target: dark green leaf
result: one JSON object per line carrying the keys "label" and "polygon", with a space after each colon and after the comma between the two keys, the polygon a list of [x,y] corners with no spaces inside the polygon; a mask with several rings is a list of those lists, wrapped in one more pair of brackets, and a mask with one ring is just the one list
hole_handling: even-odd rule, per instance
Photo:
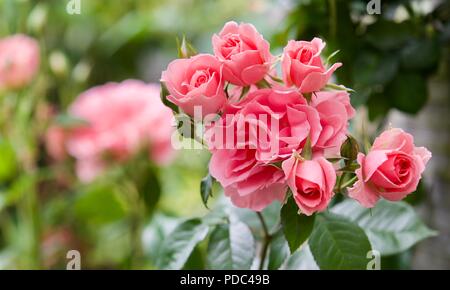
{"label": "dark green leaf", "polygon": [[292,253],[306,241],[310,235],[314,225],[315,216],[308,216],[298,213],[299,209],[297,205],[292,197],[289,197],[285,206],[284,204],[281,210],[281,221],[284,234],[289,246],[291,253]]}
{"label": "dark green leaf", "polygon": [[256,83],[256,86],[261,89],[267,88],[271,88],[271,86],[269,82],[265,79],[262,79]]}
{"label": "dark green leaf", "polygon": [[369,120],[374,122],[377,118],[386,116],[388,112],[391,107],[391,105],[386,95],[378,94],[372,94],[367,102]]}
{"label": "dark green leaf", "polygon": [[208,226],[202,223],[200,219],[191,219],[182,223],[174,229],[174,230],[167,238],[157,261],[157,266],[161,269],[166,269],[179,270],[184,266],[197,244],[205,238],[208,232]]}
{"label": "dark green leaf", "polygon": [[124,200],[122,200],[120,194],[113,185],[100,183],[91,185],[83,192],[82,192],[75,202],[75,213],[78,218],[93,224],[101,224],[113,222],[125,217],[126,213]]}
{"label": "dark green leaf", "polygon": [[332,214],[321,214],[316,217],[314,229],[309,240],[309,246],[316,262],[321,269],[366,269],[367,265],[369,261],[366,257],[367,253],[371,250],[371,246],[367,237],[363,230],[356,224],[340,216]]}
{"label": "dark green leaf", "polygon": [[356,159],[359,152],[359,147],[358,143],[355,138],[354,138],[350,135],[348,135],[346,140],[345,141],[341,146],[340,151],[340,155],[348,160],[344,160],[347,164],[352,161]]}
{"label": "dark green leaf", "polygon": [[[372,88],[376,85],[384,85],[394,78],[398,70],[399,62],[397,56],[390,53],[381,53],[364,50],[356,58],[353,70],[353,79],[356,87],[359,88],[360,86]],[[358,92],[361,89],[357,89]]]}
{"label": "dark green leaf", "polygon": [[401,52],[401,64],[403,68],[416,70],[431,69],[435,68],[439,59],[439,46],[437,40],[433,39],[424,38],[422,39],[415,39],[406,45]]}
{"label": "dark green leaf", "polygon": [[170,94],[164,82],[161,82],[161,90],[160,95],[161,99],[165,106],[166,106],[172,109],[173,112],[178,112],[178,108],[174,103],[170,102],[167,98]]}
{"label": "dark green leaf", "polygon": [[273,236],[270,245],[270,249],[268,267],[269,270],[274,270],[279,269],[290,255],[289,245],[286,240],[283,232],[280,228]]}
{"label": "dark green leaf", "polygon": [[350,163],[346,165],[342,168],[341,168],[337,171],[343,172],[354,173],[356,169],[357,169],[361,166],[358,163],[354,162],[352,163]]}
{"label": "dark green leaf", "polygon": [[147,212],[152,213],[154,210],[160,198],[161,194],[161,186],[157,175],[153,168],[148,165],[143,167],[136,181],[136,184],[138,188],[139,194],[144,202],[145,203]]}
{"label": "dark green leaf", "polygon": [[426,79],[417,74],[399,74],[389,85],[386,90],[386,93],[390,99],[393,106],[398,109],[404,112],[412,114],[416,114],[425,104],[427,100],[427,94]]}
{"label": "dark green leaf", "polygon": [[383,50],[389,50],[401,47],[411,36],[412,27],[410,22],[406,21],[399,23],[392,21],[384,20],[380,17],[378,21],[368,27],[365,35],[367,39],[367,41],[377,48]]}
{"label": "dark green leaf", "polygon": [[389,255],[402,252],[424,239],[435,235],[436,233],[425,226],[419,218],[412,207],[403,202],[389,202],[384,200],[380,200],[375,208],[370,210],[361,206],[354,200],[347,200],[331,208],[333,212],[343,216],[359,224],[366,232],[374,250],[378,251],[383,255]]}
{"label": "dark green leaf", "polygon": [[289,270],[319,270],[319,268],[312,255],[309,245],[306,242],[302,247],[291,255],[284,264],[282,268],[282,269]]}
{"label": "dark green leaf", "polygon": [[247,270],[251,268],[255,253],[255,242],[251,232],[247,225],[237,220],[236,221],[232,221],[228,224],[223,224],[217,225],[211,234],[208,247],[208,253],[207,257],[209,268],[217,270]]}
{"label": "dark green leaf", "polygon": [[212,197],[212,191],[213,181],[213,177],[208,173],[201,181],[200,188],[201,198],[203,203],[206,208],[208,208],[207,204],[209,197]]}

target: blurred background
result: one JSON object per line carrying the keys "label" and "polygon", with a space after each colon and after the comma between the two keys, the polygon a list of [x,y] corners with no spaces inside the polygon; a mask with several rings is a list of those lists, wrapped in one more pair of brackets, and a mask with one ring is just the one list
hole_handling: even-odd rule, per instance
{"label": "blurred background", "polygon": [[[0,39],[21,32],[39,41],[41,62],[38,74],[28,87],[0,93],[0,269],[66,269],[66,253],[73,248],[81,253],[82,269],[151,269],[155,267],[154,257],[167,234],[184,218],[204,215],[209,212],[202,204],[199,192],[200,181],[207,173],[209,154],[206,150],[179,150],[173,163],[165,167],[137,168],[134,163],[119,164],[89,184],[78,182],[73,169],[73,160],[56,161],[48,154],[45,143],[47,130],[55,122],[55,116],[64,112],[80,93],[96,85],[132,79],[158,83],[161,73],[170,61],[177,57],[176,39],[184,35],[200,52],[212,52],[210,40],[213,33],[219,32],[226,20],[251,22],[270,41],[273,55],[279,54],[289,38],[310,40],[317,35],[327,41],[326,56],[340,49],[334,60],[345,64],[336,74],[337,82],[355,90],[351,97],[358,114],[351,126],[355,135],[368,130],[370,139],[387,126],[401,127],[415,136],[417,146],[427,146],[434,155],[417,192],[408,197],[408,201],[416,206],[427,225],[439,232],[439,236],[426,240],[403,254],[383,258],[382,267],[396,269],[450,269],[450,215],[449,76],[450,5],[448,1],[431,0],[427,1],[379,0],[380,14],[369,14],[366,0],[278,0],[169,0],[165,1],[147,0],[80,0],[79,14],[66,9],[70,0],[0,0]],[[131,167],[144,175],[134,184],[142,198],[144,209],[138,209],[128,200],[129,189],[117,176],[117,168]],[[204,250],[201,244],[190,258],[186,269],[204,268]],[[211,204],[222,202],[218,188]]]}

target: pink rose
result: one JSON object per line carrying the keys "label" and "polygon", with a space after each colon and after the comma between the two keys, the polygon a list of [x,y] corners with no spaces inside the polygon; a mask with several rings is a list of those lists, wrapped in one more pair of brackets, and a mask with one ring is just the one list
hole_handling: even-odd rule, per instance
{"label": "pink rose", "polygon": [[178,59],[173,61],[168,65],[167,70],[162,72],[161,81],[165,83],[170,94],[167,99],[182,109],[187,115],[194,116],[194,107],[201,107],[202,111],[202,117],[209,114],[218,113],[226,101],[226,96],[224,90],[224,83],[222,79],[222,70],[220,62],[214,56],[206,54],[200,54],[188,59]]}
{"label": "pink rose", "polygon": [[0,40],[0,91],[2,88],[11,89],[19,88],[28,84],[33,79],[37,72],[39,67],[40,57],[39,46],[36,40],[24,35],[19,34],[13,36],[7,37]]}
{"label": "pink rose", "polygon": [[217,150],[213,152],[209,167],[210,173],[216,180],[220,182],[224,190],[225,195],[229,197],[234,205],[241,208],[246,208],[257,211],[262,210],[276,200],[283,201],[287,189],[284,179],[284,175],[282,171],[273,166],[258,163],[255,157],[255,150],[245,149],[236,150],[228,149],[223,150]]}
{"label": "pink rose", "polygon": [[317,150],[338,151],[341,145],[345,140],[348,129],[348,120],[354,116],[355,111],[351,105],[349,95],[346,91],[324,91],[322,92],[317,92],[312,95],[311,104],[319,113],[322,130],[315,146]]}
{"label": "pink rose", "polygon": [[222,149],[250,148],[256,150],[255,157],[258,161],[266,163],[277,161],[290,156],[293,150],[300,151],[309,135],[311,138],[311,144],[315,145],[320,135],[322,128],[320,124],[319,114],[314,107],[307,105],[306,101],[298,92],[290,90],[259,89],[248,94],[242,101],[228,105],[225,109],[221,119],[212,125],[207,135],[211,149],[217,148]]}
{"label": "pink rose", "polygon": [[212,42],[215,56],[225,65],[223,71],[225,80],[240,86],[246,86],[254,84],[263,79],[269,70],[273,58],[270,52],[270,45],[256,29],[253,25],[245,23],[238,24],[233,22],[227,22],[219,34],[213,35]]}
{"label": "pink rose", "polygon": [[142,148],[149,145],[151,159],[158,164],[169,162],[173,155],[173,150],[171,146],[171,137],[174,130],[174,118],[171,110],[162,104],[159,94],[160,89],[158,85],[145,83],[133,80],[129,80],[121,83],[111,83],[93,88],[81,94],[69,108],[69,113],[74,117],[86,121],[86,125],[78,126],[67,130],[65,143],[68,153],[77,160],[77,173],[82,181],[90,181],[103,169],[107,160],[121,161],[125,160]]}
{"label": "pink rose", "polygon": [[365,207],[369,208],[374,206],[380,197],[392,201],[398,201],[404,198],[409,194],[415,191],[427,163],[431,157],[431,153],[425,147],[415,147],[412,136],[400,129],[395,128],[383,132],[375,141],[370,151],[366,156],[361,153],[358,156],[358,161],[360,168],[356,170],[358,180],[353,187],[349,189],[349,196],[357,200]]}
{"label": "pink rose", "polygon": [[325,45],[325,44],[320,38],[314,38],[311,42],[290,40],[285,48],[284,48],[282,60],[282,73],[284,81],[288,86],[296,85],[301,93],[306,93],[320,91],[326,84],[334,71],[342,65],[341,63],[333,64],[327,71],[323,64],[320,55]]}
{"label": "pink rose", "polygon": [[325,210],[334,194],[333,191],[336,180],[336,174],[332,164],[322,157],[317,158],[313,160],[299,160],[297,157],[293,156],[289,159],[288,159],[281,164],[289,186],[293,194],[293,196],[298,206],[303,213],[307,215],[311,215],[316,212]]}

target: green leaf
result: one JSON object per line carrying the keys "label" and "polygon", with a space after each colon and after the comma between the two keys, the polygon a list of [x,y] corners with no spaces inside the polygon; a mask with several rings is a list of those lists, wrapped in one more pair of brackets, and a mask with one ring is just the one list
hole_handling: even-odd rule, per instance
{"label": "green leaf", "polygon": [[328,56],[324,64],[324,66],[327,66],[329,64],[333,57],[337,55],[340,51],[341,50],[337,50],[335,51]]}
{"label": "green leaf", "polygon": [[326,213],[328,214],[321,214],[316,217],[315,226],[310,238],[309,243],[310,248],[316,262],[321,269],[366,269],[367,265],[369,261],[366,257],[367,253],[371,250],[371,246],[367,237],[363,230],[354,223],[338,215]]}
{"label": "green leaf", "polygon": [[312,152],[311,139],[309,135],[308,136],[304,146],[301,153],[301,156],[307,160],[311,160],[312,156]]}
{"label": "green leaf", "polygon": [[372,94],[369,99],[368,98],[367,104],[369,119],[371,121],[375,121],[377,118],[385,116],[388,113],[391,106],[387,96],[382,94]]}
{"label": "green leaf", "polygon": [[170,102],[167,98],[170,94],[170,93],[167,88],[167,87],[164,82],[161,82],[160,85],[161,85],[161,89],[160,96],[162,101],[164,105],[170,108],[174,113],[178,112],[178,108],[174,103]]}
{"label": "green leaf", "polygon": [[345,163],[347,164],[352,161],[357,159],[357,156],[359,152],[359,147],[358,143],[355,138],[350,135],[348,135],[346,140],[341,146],[340,151],[340,155],[345,158],[346,158]]}
{"label": "green leaf", "polygon": [[418,74],[408,74],[404,73],[397,76],[389,85],[386,89],[386,93],[394,107],[404,112],[412,114],[416,114],[425,104],[427,100],[427,93],[426,80]]}
{"label": "green leaf", "polygon": [[255,253],[255,242],[251,232],[247,225],[237,220],[234,220],[227,224],[217,225],[211,234],[209,241],[207,258],[209,267],[216,270],[247,270],[251,268]]}
{"label": "green leaf", "polygon": [[135,174],[136,178],[135,182],[137,186],[140,196],[144,202],[148,213],[152,213],[154,210],[161,196],[161,186],[157,175],[154,169],[148,164],[145,166]]}
{"label": "green leaf", "polygon": [[345,201],[333,207],[332,212],[339,214],[355,222],[365,230],[374,250],[378,251],[383,255],[390,255],[402,252],[424,239],[436,235],[436,232],[431,230],[423,224],[412,207],[404,202],[391,202],[384,200],[380,200],[375,208],[371,210],[363,207],[353,200],[345,200]]}
{"label": "green leaf", "polygon": [[291,255],[286,261],[282,267],[282,269],[287,270],[319,270],[319,268],[317,264],[312,255],[309,245],[306,242],[302,247]]}
{"label": "green leaf", "polygon": [[360,165],[358,163],[354,162],[353,163],[349,163],[342,168],[338,169],[338,171],[343,172],[354,173],[356,169],[360,168]]}
{"label": "green leaf", "polygon": [[439,45],[436,39],[423,38],[425,39],[415,39],[410,42],[405,46],[401,52],[401,64],[403,68],[410,70],[417,70],[434,69],[438,63],[439,57]]}
{"label": "green leaf", "polygon": [[0,183],[4,181],[6,181],[12,178],[16,173],[18,168],[18,164],[14,148],[13,147],[9,142],[5,140],[0,137]]}
{"label": "green leaf", "polygon": [[356,56],[356,58],[352,75],[355,84],[359,92],[360,88],[373,88],[377,85],[384,85],[393,79],[398,72],[399,62],[398,57],[391,53],[383,53],[364,50]]}
{"label": "green leaf", "polygon": [[200,219],[195,218],[186,221],[177,226],[172,233],[168,236],[162,249],[156,264],[161,269],[166,269],[179,270],[183,267],[198,243],[205,239],[208,232],[208,226],[202,223]]}
{"label": "green leaf", "polygon": [[280,229],[273,235],[271,240],[270,247],[268,267],[269,270],[274,270],[279,269],[290,255],[289,246],[285,238],[283,231]]}
{"label": "green leaf", "polygon": [[325,86],[326,89],[333,90],[340,90],[350,92],[354,92],[354,90],[350,88],[348,88],[343,85],[336,84],[332,83],[327,83]]}
{"label": "green leaf", "polygon": [[150,222],[145,227],[143,231],[142,239],[143,243],[143,248],[145,256],[149,258],[154,263],[160,255],[163,248],[166,240],[168,236],[172,233],[175,228],[180,222],[178,218],[173,217],[164,215],[160,213],[156,213],[152,218]]}
{"label": "green leaf", "polygon": [[289,246],[291,253],[292,253],[306,241],[310,235],[312,231],[314,224],[315,216],[308,216],[298,213],[299,209],[297,205],[292,197],[290,197],[282,208],[281,211],[281,221],[284,234]]}
{"label": "green leaf", "polygon": [[271,88],[271,86],[269,82],[265,79],[264,78],[262,79],[256,83],[256,85],[259,89],[270,88]]}
{"label": "green leaf", "polygon": [[126,215],[126,210],[124,201],[121,198],[119,193],[113,185],[105,184],[92,184],[83,192],[80,195],[75,202],[75,213],[76,217],[92,224],[104,224],[119,220]]}
{"label": "green leaf", "polygon": [[208,208],[207,204],[209,197],[212,197],[212,191],[213,181],[213,177],[208,173],[201,181],[200,188],[201,198],[203,203],[206,208]]}
{"label": "green leaf", "polygon": [[409,40],[412,34],[412,27],[410,21],[406,21],[399,23],[393,21],[383,20],[382,18],[378,18],[381,19],[369,26],[368,25],[367,31],[365,34],[367,41],[375,47],[381,50],[389,50],[401,47],[404,44]]}

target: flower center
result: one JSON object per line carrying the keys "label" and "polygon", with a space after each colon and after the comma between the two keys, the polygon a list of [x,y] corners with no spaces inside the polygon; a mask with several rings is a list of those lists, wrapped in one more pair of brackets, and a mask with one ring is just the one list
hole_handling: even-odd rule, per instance
{"label": "flower center", "polygon": [[304,64],[308,64],[312,58],[314,54],[314,51],[309,47],[302,47],[297,53],[296,57],[295,58]]}
{"label": "flower center", "polygon": [[411,165],[409,160],[406,158],[402,157],[398,157],[394,162],[394,165],[395,171],[400,180],[403,181],[407,178],[410,170]]}
{"label": "flower center", "polygon": [[197,71],[195,73],[191,79],[191,86],[196,87],[196,88],[208,82],[212,75],[212,74],[209,68],[206,68],[208,69]]}

